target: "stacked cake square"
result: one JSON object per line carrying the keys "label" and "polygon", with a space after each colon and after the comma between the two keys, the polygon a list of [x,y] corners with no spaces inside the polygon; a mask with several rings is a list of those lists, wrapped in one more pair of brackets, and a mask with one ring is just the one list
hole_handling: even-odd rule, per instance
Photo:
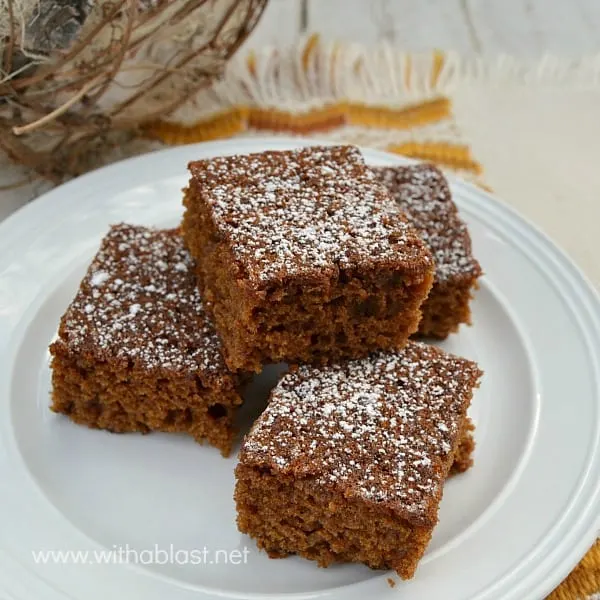
{"label": "stacked cake square", "polygon": [[191,179],[184,200],[183,236],[198,266],[198,278],[205,298],[212,304],[215,322],[223,341],[226,362],[232,370],[259,371],[266,362],[330,361],[361,356],[373,350],[400,348],[419,326],[420,308],[432,285],[435,267],[429,250],[367,165],[356,147],[340,146],[220,158],[190,163]]}
{"label": "stacked cake square", "polygon": [[192,161],[181,230],[164,231],[123,224],[111,227],[61,322],[57,340],[51,345],[53,377],[53,409],[85,425],[117,432],[157,430],[188,433],[201,443],[204,439],[228,455],[235,436],[234,420],[245,380],[271,362],[287,362],[290,367],[271,392],[270,402],[243,439],[236,474],[235,497],[239,527],[272,556],[298,554],[325,566],[334,562],[362,562],[373,568],[392,568],[403,578],[411,578],[435,528],[444,482],[450,474],[469,468],[474,444],[467,410],[482,373],[476,364],[411,338],[415,335],[444,338],[470,319],[469,303],[482,269],[472,255],[470,238],[441,172],[431,165],[369,168],[357,148],[349,146],[314,147]]}

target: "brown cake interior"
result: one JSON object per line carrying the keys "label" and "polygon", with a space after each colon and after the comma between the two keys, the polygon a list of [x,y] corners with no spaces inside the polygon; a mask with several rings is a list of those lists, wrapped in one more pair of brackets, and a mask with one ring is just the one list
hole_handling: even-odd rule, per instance
{"label": "brown cake interior", "polygon": [[[359,562],[375,569],[392,569],[405,579],[411,578],[424,551],[429,543],[433,530],[431,524],[417,525],[399,516],[392,510],[358,498],[346,497],[308,478],[297,479],[289,475],[282,476],[265,468],[250,467],[240,464],[236,470],[236,487],[235,496],[238,512],[238,528],[256,539],[258,547],[266,551],[271,558],[282,558],[291,554],[296,554],[318,562],[319,566],[326,567],[337,562]],[[455,453],[450,475],[463,472],[471,466],[474,443],[471,433],[473,427],[469,420]]]}
{"label": "brown cake interior", "polygon": [[404,578],[411,578],[435,528],[444,483],[449,475],[469,469],[473,447],[472,424],[465,415],[481,373],[475,364],[424,344],[412,342],[396,353],[377,353],[364,359],[320,367],[303,365],[283,376],[271,394],[271,401],[243,442],[236,474],[235,496],[239,529],[257,540],[257,545],[276,557],[296,553],[326,566],[334,562],[362,562],[374,568],[392,568]]}
{"label": "brown cake interior", "polygon": [[419,324],[418,335],[440,339],[445,339],[449,334],[457,332],[461,324],[471,325],[471,314],[470,303],[477,286],[476,280],[472,277],[462,277],[450,282],[437,282],[432,288],[426,301],[422,306],[422,318]]}
{"label": "brown cake interior", "polygon": [[421,316],[420,306],[432,283],[432,274],[419,272],[400,275],[395,268],[364,269],[360,271],[338,271],[332,276],[325,275],[307,283],[302,277],[290,282],[276,281],[264,289],[256,289],[243,279],[226,243],[221,241],[205,204],[191,197],[194,193],[188,188],[184,203],[195,208],[185,212],[183,228],[186,232],[186,242],[193,254],[202,254],[203,260],[196,265],[202,291],[223,340],[225,358],[230,368],[259,371],[266,362],[330,362],[346,357],[361,357],[371,349],[392,349],[401,347],[417,329]]}
{"label": "brown cake interior", "polygon": [[431,527],[415,527],[387,510],[355,498],[346,498],[308,479],[298,479],[291,476],[274,475],[267,471],[240,465],[236,471],[237,480],[236,495],[238,510],[238,528],[256,538],[258,547],[264,550],[274,559],[296,554],[318,562],[319,566],[325,567],[336,562],[362,562],[375,569],[392,568],[404,576],[410,576],[422,551],[430,539]]}
{"label": "brown cake interior", "polygon": [[186,243],[197,262],[199,281],[223,342],[229,368],[258,371],[267,362],[326,362],[365,355],[371,350],[400,348],[419,325],[421,305],[433,282],[432,261],[427,249],[392,202],[384,186],[378,183],[355,147],[334,147],[221,158],[190,163],[192,176],[184,198],[185,211],[182,228]]}
{"label": "brown cake interior", "polygon": [[240,391],[241,377],[229,373],[222,358],[220,342],[204,309],[196,284],[193,262],[177,231],[161,231],[125,225],[112,227],[81,284],[79,291],[61,321],[58,338],[50,347],[52,357],[52,410],[66,415],[78,423],[115,432],[148,432],[152,430],[187,433],[200,442],[205,440],[227,454],[230,450],[234,433],[233,416],[241,401]]}
{"label": "brown cake interior", "polygon": [[165,374],[150,374],[146,371],[119,362],[71,355],[63,344],[55,343],[52,347],[53,358],[52,369],[52,411],[66,415],[75,422],[93,428],[104,429],[115,433],[160,431],[186,433],[201,443],[205,441],[220,449],[224,455],[228,455],[231,447],[233,432],[233,416],[236,408],[241,402],[239,392],[234,388],[205,388],[199,380]]}
{"label": "brown cake interior", "polygon": [[450,471],[450,475],[460,474],[468,470],[473,464],[473,454],[475,447],[475,442],[473,434],[475,428],[473,423],[470,418],[467,417],[458,447],[455,452],[452,466]]}
{"label": "brown cake interior", "polygon": [[375,167],[374,172],[390,193],[430,249],[435,260],[435,274],[433,286],[426,301],[422,305],[423,316],[418,331],[420,335],[442,339],[457,331],[461,324],[470,324],[471,319],[470,302],[476,283],[482,272],[479,264],[473,256],[471,240],[466,224],[461,219],[446,179],[438,168],[429,164],[389,167]]}

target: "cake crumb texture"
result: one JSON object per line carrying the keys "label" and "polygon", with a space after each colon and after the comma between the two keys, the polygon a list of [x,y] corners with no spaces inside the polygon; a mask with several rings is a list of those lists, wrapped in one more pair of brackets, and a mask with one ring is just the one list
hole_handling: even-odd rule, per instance
{"label": "cake crumb texture", "polygon": [[234,431],[232,421],[235,407],[241,403],[239,389],[241,378],[229,373],[222,356],[220,341],[205,310],[196,284],[194,264],[178,232],[157,230],[122,224],[111,228],[89,268],[74,299],[61,320],[58,337],[49,349],[52,355],[52,409],[79,423],[116,432],[157,430],[188,433],[200,442],[207,440],[225,454],[229,452]]}
{"label": "cake crumb texture", "polygon": [[475,363],[446,353],[434,347],[413,341],[401,351],[393,353],[377,353],[367,358],[318,368],[305,365],[283,376],[273,392],[268,409],[258,419],[243,445],[241,459],[246,464],[269,467],[280,473],[315,476],[322,483],[342,487],[345,492],[389,507],[415,522],[434,523],[441,490],[461,436],[472,391],[481,374]]}
{"label": "cake crumb texture", "polygon": [[421,308],[423,314],[419,327],[419,335],[443,339],[451,333],[456,332],[461,324],[471,324],[470,302],[479,277],[482,273],[481,267],[473,255],[471,238],[467,227],[460,217],[446,178],[438,168],[429,164],[419,164],[390,167],[373,167],[376,176],[386,187],[402,211],[431,251],[435,262],[435,272],[433,285],[428,297]]}

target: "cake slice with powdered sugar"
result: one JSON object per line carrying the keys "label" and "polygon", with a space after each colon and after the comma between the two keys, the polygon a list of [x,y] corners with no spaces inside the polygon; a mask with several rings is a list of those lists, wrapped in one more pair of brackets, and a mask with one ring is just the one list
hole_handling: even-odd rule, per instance
{"label": "cake slice with powdered sugar", "polygon": [[466,223],[461,219],[446,178],[436,166],[429,164],[416,164],[387,167],[372,167],[376,176],[387,188],[398,207],[406,216],[431,251],[435,264],[434,282],[428,297],[421,307],[423,315],[419,325],[419,334],[442,339],[457,331],[460,325],[470,323],[471,318],[470,301],[482,269],[473,255],[471,239]]}
{"label": "cake slice with powdered sugar", "polygon": [[459,470],[467,468],[472,443],[467,410],[482,373],[475,363],[417,342],[410,342],[403,350],[393,353],[376,353],[366,358],[324,367],[301,366],[284,375],[274,389],[268,406],[243,442],[236,474],[236,499],[239,529],[256,539],[259,546],[273,556],[296,554],[318,561],[323,567],[335,562],[362,562],[373,568],[392,568],[403,578],[411,578],[435,528],[444,483],[456,458]]}
{"label": "cake slice with powdered sugar", "polygon": [[227,455],[233,439],[233,416],[242,401],[239,392],[240,378],[227,370],[221,352],[221,343],[206,312],[196,284],[193,261],[177,231],[153,229],[122,224],[112,227],[104,239],[85,276],[75,297],[61,320],[58,338],[51,346],[52,362],[52,410],[66,415],[78,423],[115,432],[148,432],[153,430],[188,433],[201,442],[206,440]]}
{"label": "cake slice with powdered sugar", "polygon": [[390,196],[366,164],[358,148],[350,146],[316,147],[221,157],[192,162],[189,166],[191,175],[184,199],[183,236],[198,267],[199,282],[223,343],[226,362],[231,370],[260,371],[265,364],[280,362],[330,362],[346,358],[358,358],[376,350],[401,348],[417,329],[421,315],[420,308],[433,282],[433,261],[429,251]]}

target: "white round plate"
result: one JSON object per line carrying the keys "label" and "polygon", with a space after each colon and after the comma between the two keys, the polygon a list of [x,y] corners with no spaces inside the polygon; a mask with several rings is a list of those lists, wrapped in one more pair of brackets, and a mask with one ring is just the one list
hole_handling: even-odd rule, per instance
{"label": "white round plate", "polygon": [[[216,155],[298,147],[312,142],[281,138],[256,138],[187,146],[134,158],[78,178],[36,200],[0,225],[0,597],[16,600],[96,599],[117,598],[156,600],[287,597],[321,599],[443,598],[447,600],[541,599],[570,571],[594,540],[598,529],[600,468],[599,431],[600,303],[591,286],[560,250],[512,210],[473,186],[454,180],[453,193],[472,234],[475,253],[486,271],[473,304],[474,322],[442,345],[450,351],[479,361],[486,375],[472,407],[477,443],[474,468],[448,482],[434,538],[412,582],[400,582],[395,575],[349,564],[323,569],[298,557],[272,561],[236,529],[232,497],[235,457],[223,460],[216,450],[175,435],[115,435],[78,426],[48,410],[50,383],[48,345],[108,225],[121,221],[164,227],[176,226],[181,216],[181,189],[187,182],[186,164],[190,160]],[[255,411],[274,377],[272,369],[257,379],[249,393]],[[371,164],[403,163],[398,157],[365,149],[363,154]],[[253,418],[248,404],[246,422]]]}

